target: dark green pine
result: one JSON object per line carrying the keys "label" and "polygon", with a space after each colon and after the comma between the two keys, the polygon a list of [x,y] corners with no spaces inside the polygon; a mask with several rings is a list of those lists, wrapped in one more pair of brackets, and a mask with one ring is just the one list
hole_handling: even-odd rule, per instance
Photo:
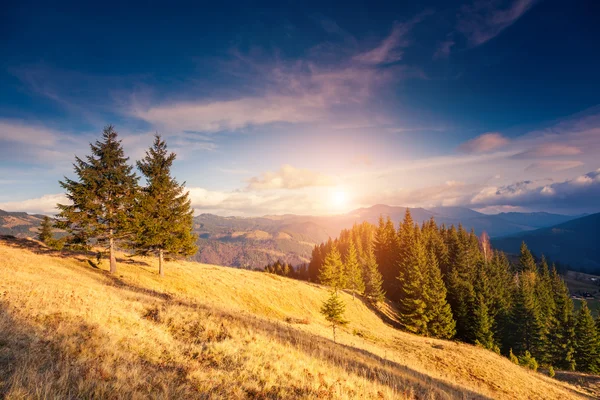
{"label": "dark green pine", "polygon": [[197,250],[195,243],[197,238],[193,233],[193,211],[189,194],[185,189],[185,184],[179,184],[171,174],[171,168],[176,157],[175,153],[169,153],[165,142],[160,136],[156,134],[153,146],[147,150],[144,158],[136,164],[146,181],[146,186],[141,189],[135,211],[135,237],[133,241],[133,246],[137,254],[150,254],[157,255],[159,259],[159,275],[164,276],[164,256],[184,256],[193,255]]}
{"label": "dark green pine", "polygon": [[447,292],[435,254],[430,250],[428,258],[426,286],[424,287],[426,294],[427,336],[445,339],[449,339],[453,337],[455,333],[456,322],[454,321],[451,308],[446,299]]}
{"label": "dark green pine", "polygon": [[133,218],[133,205],[137,190],[137,178],[125,155],[117,133],[110,124],[103,131],[102,139],[90,145],[91,154],[83,159],[76,157],[74,165],[74,170],[78,179],[74,180],[66,178],[58,183],[66,190],[66,196],[71,204],[58,204],[59,212],[58,216],[57,227],[64,229],[68,232],[72,242],[78,241],[80,246],[86,246],[90,239],[96,239],[98,244],[105,244],[109,251],[110,257],[110,273],[116,273],[116,265],[115,248],[117,241],[130,237]]}
{"label": "dark green pine", "polygon": [[574,356],[577,371],[597,373],[600,369],[598,357],[598,335],[593,318],[585,300],[583,299],[581,307],[575,318],[575,337]]}
{"label": "dark green pine", "polygon": [[52,231],[53,225],[51,220],[49,216],[44,216],[40,225],[38,236],[38,240],[46,244],[49,244],[53,239],[53,235]]}

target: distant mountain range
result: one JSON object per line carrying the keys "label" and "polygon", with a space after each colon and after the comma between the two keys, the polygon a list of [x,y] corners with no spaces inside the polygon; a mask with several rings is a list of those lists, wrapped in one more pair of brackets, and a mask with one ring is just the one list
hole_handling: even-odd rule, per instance
{"label": "distant mountain range", "polygon": [[[406,207],[376,205],[371,207],[357,209],[345,214],[325,216],[281,215],[248,218],[236,217],[223,217],[210,214],[202,214],[194,218],[194,229],[199,237],[198,241],[199,251],[194,257],[198,262],[241,267],[262,267],[268,263],[280,259],[295,265],[309,261],[314,245],[338,236],[342,229],[350,228],[353,224],[365,221],[376,224],[380,215],[391,218],[397,226],[404,217]],[[504,213],[493,215],[483,214],[464,207],[438,207],[429,209],[419,208],[411,208],[411,213],[414,220],[420,223],[434,217],[437,222],[448,225],[461,223],[466,229],[472,229],[478,234],[485,231],[492,237],[503,237],[552,226],[572,220],[578,217],[546,213]],[[34,236],[43,216],[0,211],[0,234],[9,234],[17,236]]]}
{"label": "distant mountain range", "polygon": [[518,253],[521,242],[525,241],[532,252],[538,256],[543,254],[553,261],[567,264],[572,268],[584,272],[596,274],[600,274],[600,212],[553,226],[517,234],[506,237],[492,239],[492,245],[496,248],[503,250],[509,253]]}

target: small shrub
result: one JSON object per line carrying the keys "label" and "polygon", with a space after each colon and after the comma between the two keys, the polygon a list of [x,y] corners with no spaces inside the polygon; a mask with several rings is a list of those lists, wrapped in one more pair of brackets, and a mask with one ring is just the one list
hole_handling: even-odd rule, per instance
{"label": "small shrub", "polygon": [[286,317],[284,321],[290,324],[301,324],[306,325],[310,324],[310,320],[307,318],[300,318],[290,317]]}
{"label": "small shrub", "polygon": [[554,378],[555,376],[555,372],[553,367],[549,365],[548,372],[549,377]]}
{"label": "small shrub", "polygon": [[520,357],[519,358],[519,364],[536,372],[538,368],[538,364],[534,357],[531,355],[529,351],[525,351],[525,354]]}
{"label": "small shrub", "polygon": [[151,307],[146,309],[142,315],[144,318],[157,323],[160,323],[162,319],[161,318],[160,311],[158,307],[157,306],[153,306]]}
{"label": "small shrub", "polygon": [[519,360],[514,354],[512,351],[512,349],[510,349],[509,357],[510,361],[517,365],[519,365]]}

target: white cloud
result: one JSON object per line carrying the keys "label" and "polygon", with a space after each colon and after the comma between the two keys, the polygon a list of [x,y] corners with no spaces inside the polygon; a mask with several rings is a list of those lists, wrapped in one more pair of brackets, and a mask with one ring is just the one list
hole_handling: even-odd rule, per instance
{"label": "white cloud", "polygon": [[279,170],[274,172],[270,171],[264,173],[258,177],[254,177],[250,179],[247,189],[252,190],[292,189],[297,189],[315,186],[332,186],[334,183],[334,179],[326,175],[307,169],[302,169],[296,168],[290,165],[283,165]]}
{"label": "white cloud", "polygon": [[7,211],[15,211],[32,213],[51,214],[56,214],[58,211],[56,207],[57,203],[64,204],[68,204],[68,200],[65,195],[61,193],[62,194],[49,194],[36,198],[19,201],[7,202],[0,203],[0,209]]}

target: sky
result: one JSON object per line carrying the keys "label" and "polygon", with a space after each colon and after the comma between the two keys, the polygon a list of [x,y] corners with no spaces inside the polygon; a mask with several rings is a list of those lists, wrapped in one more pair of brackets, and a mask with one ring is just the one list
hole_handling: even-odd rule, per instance
{"label": "sky", "polygon": [[65,176],[73,178],[73,158],[89,155],[89,143],[99,139],[105,125],[114,124],[132,164],[143,156],[157,132],[177,155],[172,174],[188,188],[196,213],[245,216],[280,214],[334,214],[379,204],[415,207],[462,206],[488,213],[511,211],[542,211],[569,214],[600,212],[600,23],[600,2],[593,0],[481,0],[459,1],[442,0],[403,2],[330,2],[322,1],[143,3],[48,2],[8,1],[0,18],[0,209],[52,214],[65,197],[58,182]]}

